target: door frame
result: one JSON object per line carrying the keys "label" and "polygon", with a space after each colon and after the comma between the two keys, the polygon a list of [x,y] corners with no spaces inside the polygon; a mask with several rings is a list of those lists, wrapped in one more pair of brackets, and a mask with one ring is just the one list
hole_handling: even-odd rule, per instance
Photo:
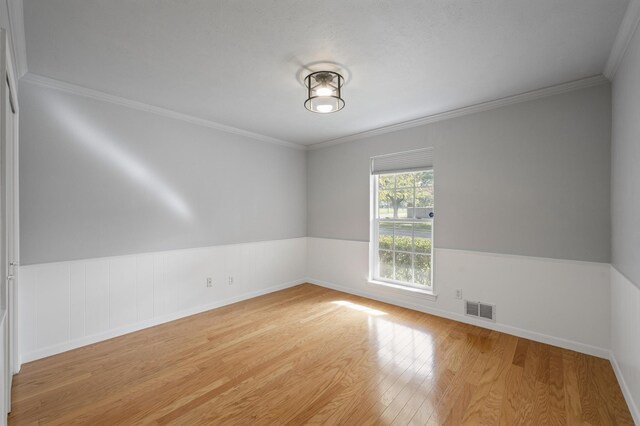
{"label": "door frame", "polygon": [[18,84],[13,67],[14,63],[11,50],[7,39],[6,46],[6,82],[9,88],[13,113],[12,117],[13,121],[13,144],[11,152],[13,157],[10,160],[12,164],[12,185],[10,189],[12,192],[12,216],[11,231],[13,235],[13,256],[9,264],[9,273],[14,277],[9,287],[10,293],[9,304],[11,308],[8,313],[9,322],[10,352],[9,356],[12,375],[18,373],[21,366],[18,336],[18,287],[20,267],[19,198],[19,111],[17,91],[18,89]]}
{"label": "door frame", "polygon": [[[3,266],[1,279],[5,280],[6,286],[5,294],[6,302],[2,327],[2,359],[3,381],[2,385],[4,397],[1,403],[6,414],[11,411],[11,390],[13,375],[19,371],[20,365],[19,353],[17,304],[18,300],[17,295],[19,267],[19,235],[18,150],[18,101],[16,95],[17,86],[13,66],[7,30],[0,28],[0,69],[2,104],[0,122],[1,148],[4,155],[2,162],[5,167],[1,172],[0,180],[4,190],[4,198],[0,200],[1,216],[5,221],[2,225],[3,231],[0,236],[2,262]],[[10,119],[12,131],[10,139],[6,137]],[[8,110],[6,102],[7,95],[9,101]],[[4,415],[1,424],[6,422]]]}

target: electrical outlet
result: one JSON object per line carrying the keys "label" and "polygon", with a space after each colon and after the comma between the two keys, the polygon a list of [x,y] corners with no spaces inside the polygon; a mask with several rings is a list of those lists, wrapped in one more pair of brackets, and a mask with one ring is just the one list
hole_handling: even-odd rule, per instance
{"label": "electrical outlet", "polygon": [[234,283],[234,278],[233,276],[229,276],[228,279],[228,283],[229,285],[233,285]]}
{"label": "electrical outlet", "polygon": [[456,289],[455,292],[455,298],[458,299],[462,299],[462,290],[460,289]]}
{"label": "electrical outlet", "polygon": [[213,282],[211,277],[207,277],[206,280],[206,286],[209,287],[213,287]]}

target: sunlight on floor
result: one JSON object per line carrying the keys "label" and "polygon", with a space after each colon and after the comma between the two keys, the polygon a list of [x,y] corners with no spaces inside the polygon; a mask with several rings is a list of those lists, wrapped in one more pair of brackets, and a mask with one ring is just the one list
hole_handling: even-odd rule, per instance
{"label": "sunlight on floor", "polygon": [[385,312],[371,308],[367,307],[368,306],[361,305],[346,301],[333,301],[331,303],[346,307],[372,315],[377,316],[388,315]]}
{"label": "sunlight on floor", "polygon": [[433,368],[434,344],[432,334],[403,324],[396,323],[393,319],[378,318],[389,315],[387,313],[367,306],[343,300],[330,302],[332,303],[365,313],[369,315],[369,333],[378,348],[377,355],[378,363],[383,370],[390,365],[398,366],[403,369],[409,369],[423,379],[429,377]]}
{"label": "sunlight on floor", "polygon": [[[373,318],[369,317],[369,333],[376,343],[378,370],[383,373],[395,368],[399,368],[407,374],[411,374],[416,382],[428,387],[433,377],[435,365],[435,345],[432,334],[427,331],[420,330],[385,318]],[[378,396],[384,398],[386,393],[390,391],[387,384],[381,381],[377,389]]]}

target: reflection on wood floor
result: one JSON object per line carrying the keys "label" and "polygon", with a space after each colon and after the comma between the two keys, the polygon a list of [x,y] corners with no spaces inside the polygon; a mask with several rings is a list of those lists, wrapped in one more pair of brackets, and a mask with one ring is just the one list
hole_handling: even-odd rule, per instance
{"label": "reflection on wood floor", "polygon": [[610,363],[606,360],[307,284],[203,313],[24,365],[14,381],[11,424],[51,423],[114,424],[154,423],[195,424],[294,424],[313,423],[357,425],[364,424],[576,424],[633,424]]}

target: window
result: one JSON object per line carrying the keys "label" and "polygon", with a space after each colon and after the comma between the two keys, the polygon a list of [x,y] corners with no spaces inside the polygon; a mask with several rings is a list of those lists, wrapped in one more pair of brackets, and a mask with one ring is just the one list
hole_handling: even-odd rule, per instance
{"label": "window", "polygon": [[373,173],[373,193],[374,215],[372,234],[373,247],[372,260],[372,276],[374,280],[414,287],[426,290],[432,290],[432,249],[434,190],[434,176],[433,169],[429,167],[422,170],[390,173]]}

